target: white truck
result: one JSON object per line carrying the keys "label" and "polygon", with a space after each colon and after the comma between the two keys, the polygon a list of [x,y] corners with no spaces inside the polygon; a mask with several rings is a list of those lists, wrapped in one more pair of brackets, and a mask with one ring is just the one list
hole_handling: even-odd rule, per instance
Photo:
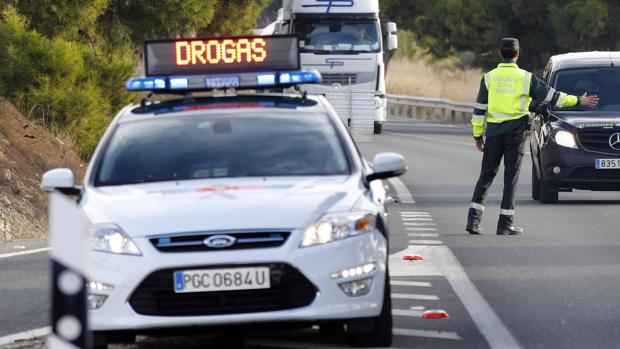
{"label": "white truck", "polygon": [[308,85],[303,88],[310,93],[325,95],[341,116],[350,126],[359,125],[368,125],[371,135],[380,133],[387,114],[384,55],[386,51],[397,49],[396,23],[389,22],[382,28],[379,17],[379,0],[284,0],[276,21],[262,30],[262,35],[292,34],[299,37],[301,69],[319,70],[324,80],[321,85]]}

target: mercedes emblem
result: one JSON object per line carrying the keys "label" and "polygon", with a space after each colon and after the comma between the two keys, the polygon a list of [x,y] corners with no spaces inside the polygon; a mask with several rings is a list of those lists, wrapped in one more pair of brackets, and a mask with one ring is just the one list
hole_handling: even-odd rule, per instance
{"label": "mercedes emblem", "polygon": [[615,133],[610,136],[609,143],[610,147],[615,150],[620,150],[620,133]]}

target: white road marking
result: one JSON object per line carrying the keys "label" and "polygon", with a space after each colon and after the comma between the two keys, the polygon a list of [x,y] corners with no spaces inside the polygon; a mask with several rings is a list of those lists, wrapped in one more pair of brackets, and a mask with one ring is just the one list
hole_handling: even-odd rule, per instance
{"label": "white road marking", "polygon": [[439,240],[426,240],[420,239],[422,240],[409,240],[409,244],[414,245],[418,244],[427,245],[443,245],[443,241]]}
{"label": "white road marking", "polygon": [[401,217],[403,218],[418,217],[430,217],[430,214],[426,213],[407,213],[405,214],[401,213]]}
{"label": "white road marking", "polygon": [[50,250],[50,247],[44,247],[46,248],[41,248],[23,251],[10,253],[2,254],[0,254],[0,259],[8,258],[18,256],[33,254],[39,253],[46,252]]}
{"label": "white road marking", "polygon": [[[448,140],[437,137],[428,137],[416,135],[407,134],[403,134],[395,132],[385,131],[386,134],[389,134],[403,137],[414,138],[424,140],[432,141],[442,143],[461,145],[466,145],[472,147],[472,149],[474,148],[474,144],[473,137],[471,143],[456,141]],[[525,151],[526,156],[527,155],[531,155],[529,152]]]}
{"label": "white road marking", "polygon": [[428,212],[416,211],[401,211],[400,213],[401,215],[416,214],[420,214],[429,215],[429,213]]}
{"label": "white road marking", "polygon": [[390,284],[396,286],[406,286],[425,287],[432,287],[431,283],[429,282],[424,282],[406,281],[392,280],[391,279]]}
{"label": "white road marking", "polygon": [[413,306],[409,308],[412,310],[417,310],[424,311],[426,308],[423,306]]}
{"label": "white road marking", "polygon": [[392,315],[396,316],[415,317],[422,317],[424,311],[416,310],[408,310],[396,309],[392,309]]}
{"label": "white road marking", "polygon": [[408,222],[407,226],[436,226],[436,223],[432,222]]}
{"label": "white road marking", "polygon": [[439,237],[439,234],[435,233],[408,233],[408,236],[411,237]]}
{"label": "white road marking", "polygon": [[444,339],[459,340],[463,340],[458,334],[454,332],[444,331],[420,330],[414,329],[408,329],[394,328],[392,334],[400,336],[418,337],[431,338]]}
{"label": "white road marking", "polygon": [[[433,221],[433,219],[431,218],[412,218],[408,220],[417,221],[419,221],[424,222],[424,221],[428,222],[429,221]],[[412,225],[416,223],[410,222],[404,222],[405,225]]]}
{"label": "white road marking", "polygon": [[415,203],[411,193],[407,187],[398,177],[393,177],[387,180],[392,186],[396,192],[397,197],[399,198],[399,202],[407,204]]}
{"label": "white road marking", "polygon": [[439,297],[434,295],[418,294],[408,294],[392,293],[391,296],[394,299],[403,299],[424,300],[439,300]]}
{"label": "white road marking", "polygon": [[437,228],[421,227],[407,227],[406,230],[409,231],[438,231],[438,229]]}
{"label": "white road marking", "polygon": [[13,343],[17,341],[21,341],[28,340],[48,335],[51,331],[51,327],[43,327],[41,328],[33,329],[26,331],[13,334],[2,337],[0,337],[0,346]]}
{"label": "white road marking", "polygon": [[401,220],[404,221],[415,221],[423,219],[427,219],[432,220],[432,217],[428,216],[415,216],[409,217],[410,216],[406,217],[401,217]]}

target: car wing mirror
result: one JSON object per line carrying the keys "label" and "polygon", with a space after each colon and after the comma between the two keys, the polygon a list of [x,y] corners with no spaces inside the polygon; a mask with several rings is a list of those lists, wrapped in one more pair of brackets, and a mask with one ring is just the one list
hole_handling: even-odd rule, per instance
{"label": "car wing mirror", "polygon": [[75,187],[75,181],[73,172],[67,168],[58,168],[45,172],[42,178],[41,186],[44,191],[49,192],[56,190],[68,195],[76,195],[76,196],[80,194],[80,189]]}
{"label": "car wing mirror", "polygon": [[366,177],[369,182],[379,179],[384,179],[399,176],[403,174],[407,171],[407,166],[404,158],[402,155],[395,153],[379,153],[374,157],[373,164],[373,172]]}

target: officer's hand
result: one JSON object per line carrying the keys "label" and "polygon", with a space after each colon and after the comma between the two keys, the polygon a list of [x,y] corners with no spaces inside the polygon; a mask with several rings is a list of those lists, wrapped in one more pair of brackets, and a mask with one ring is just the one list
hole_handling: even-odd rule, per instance
{"label": "officer's hand", "polygon": [[587,92],[585,92],[580,98],[579,96],[580,105],[591,107],[595,107],[598,105],[599,99],[597,95],[587,96]]}
{"label": "officer's hand", "polygon": [[475,141],[475,145],[476,149],[483,153],[485,145],[484,139],[481,138],[481,139]]}

